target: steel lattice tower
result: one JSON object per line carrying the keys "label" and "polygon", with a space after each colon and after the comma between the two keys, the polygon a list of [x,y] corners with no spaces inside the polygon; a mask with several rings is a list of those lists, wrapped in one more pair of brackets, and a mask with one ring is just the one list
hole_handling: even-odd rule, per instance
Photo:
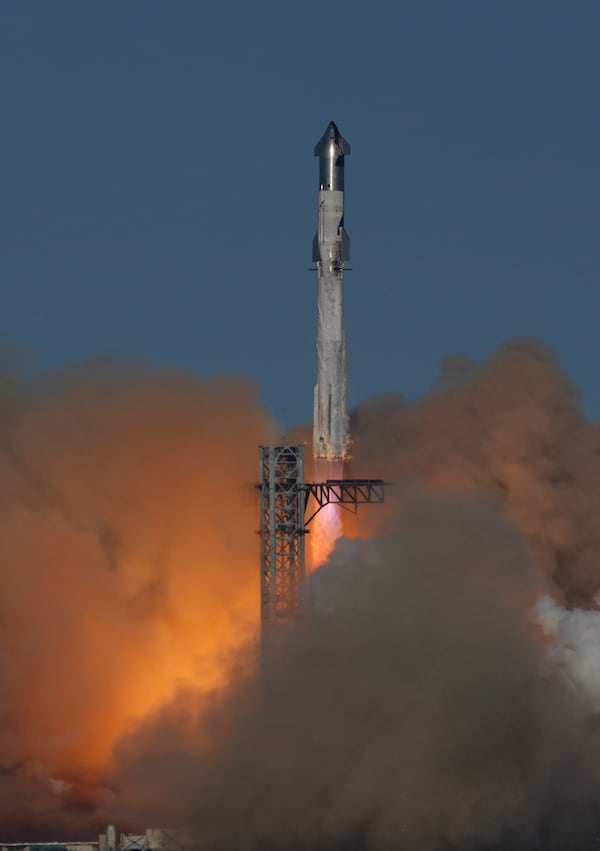
{"label": "steel lattice tower", "polygon": [[263,635],[271,626],[286,622],[300,613],[300,588],[305,575],[305,536],[307,527],[324,506],[334,503],[354,514],[361,504],[378,504],[384,501],[384,481],[379,479],[329,479],[323,482],[312,483],[304,481],[304,445],[260,445],[260,474],[261,598],[261,616]]}
{"label": "steel lattice tower", "polygon": [[299,610],[299,589],[305,573],[304,534],[304,447],[300,445],[269,445],[260,447],[261,551],[261,612],[263,629],[272,624],[284,622],[297,614]]}

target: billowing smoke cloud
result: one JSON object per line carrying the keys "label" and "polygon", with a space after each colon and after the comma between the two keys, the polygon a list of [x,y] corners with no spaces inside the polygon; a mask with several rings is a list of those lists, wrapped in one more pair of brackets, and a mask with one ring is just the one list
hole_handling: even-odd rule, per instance
{"label": "billowing smoke cloud", "polygon": [[[344,475],[379,476],[395,482],[388,505],[346,518],[345,534],[327,565],[312,574],[305,590],[305,617],[287,628],[257,671],[249,626],[257,604],[256,506],[229,499],[255,477],[256,444],[266,439],[267,424],[248,389],[228,381],[200,384],[188,378],[87,370],[27,399],[6,393],[6,505],[12,510],[0,550],[14,598],[11,633],[29,674],[12,700],[1,732],[10,789],[44,788],[28,823],[46,827],[51,800],[79,826],[104,818],[138,829],[153,824],[186,825],[206,849],[366,847],[372,849],[525,848],[590,848],[600,830],[600,749],[595,651],[598,645],[600,428],[583,417],[576,389],[543,346],[527,340],[505,346],[481,366],[451,357],[431,393],[412,405],[393,395],[367,402],[352,415],[353,460]],[[48,565],[67,565],[44,585],[31,581]],[[63,702],[42,712],[51,679]],[[19,511],[39,518],[29,529],[18,522]],[[34,641],[43,632],[48,635],[46,656]],[[95,685],[95,670],[107,671],[108,684]],[[19,715],[29,686],[35,699]],[[92,745],[94,758],[75,759]],[[106,754],[118,738],[111,766]]]}
{"label": "billowing smoke cloud", "polygon": [[518,530],[492,508],[466,497],[439,498],[407,492],[411,504],[388,522],[381,538],[342,542],[327,565],[311,575],[306,592],[306,617],[290,627],[263,662],[259,678],[242,679],[190,726],[184,744],[176,733],[187,704],[185,699],[122,748],[127,785],[140,791],[168,765],[169,783],[150,782],[152,805],[162,814],[190,820],[193,831],[205,848],[347,848],[397,849],[574,847],[594,836],[597,788],[600,781],[600,739],[590,724],[589,708],[568,691],[553,668],[529,614],[544,585]]}
{"label": "billowing smoke cloud", "polygon": [[[364,403],[353,416],[354,462],[349,474],[365,470],[400,482],[411,478],[446,491],[477,491],[505,507],[531,546],[538,566],[552,578],[567,603],[588,608],[600,586],[600,526],[595,520],[600,514],[600,424],[588,421],[581,410],[577,388],[560,369],[553,354],[536,340],[522,340],[504,346],[480,367],[456,356],[443,363],[442,375],[430,393],[414,405],[408,405],[396,394]],[[361,524],[375,518],[361,515]]]}
{"label": "billowing smoke cloud", "polygon": [[0,688],[2,696],[0,727],[0,822],[3,840],[93,835],[95,809],[112,799],[111,790],[99,788],[99,774],[106,769],[115,742],[134,722],[172,697],[182,680],[206,689],[220,684],[225,674],[227,656],[252,633],[258,614],[255,537],[256,515],[252,486],[256,478],[256,444],[269,439],[271,426],[258,404],[254,389],[241,381],[219,378],[202,383],[188,374],[99,362],[48,378],[33,386],[6,377],[0,390]]}
{"label": "billowing smoke cloud", "polygon": [[[142,821],[148,810],[188,825],[206,849],[367,847],[372,849],[523,848],[589,848],[599,831],[600,746],[595,656],[600,626],[595,601],[600,582],[600,542],[596,528],[600,481],[597,427],[582,416],[576,390],[544,347],[529,340],[504,347],[480,368],[458,359],[450,360],[432,393],[412,406],[393,396],[367,403],[354,415],[354,474],[379,475],[396,482],[383,521],[367,508],[346,531],[367,534],[369,539],[341,540],[329,563],[312,575],[305,592],[305,618],[288,627],[256,676],[241,673],[224,693],[202,708],[189,693],[120,745],[118,759],[122,790],[137,789],[130,816]],[[576,602],[587,610],[570,612],[563,605]]]}

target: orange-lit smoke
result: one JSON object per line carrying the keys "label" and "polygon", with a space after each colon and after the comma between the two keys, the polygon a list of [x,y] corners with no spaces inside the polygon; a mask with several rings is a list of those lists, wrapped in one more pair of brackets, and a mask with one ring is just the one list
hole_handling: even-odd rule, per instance
{"label": "orange-lit smoke", "polygon": [[138,720],[172,697],[179,686],[188,683],[202,690],[223,683],[230,653],[252,634],[258,619],[256,516],[252,485],[256,477],[256,445],[270,438],[270,423],[259,406],[253,386],[225,377],[203,382],[185,373],[100,363],[79,368],[32,387],[7,377],[0,384],[0,592],[2,721],[0,725],[0,821],[4,838],[79,832],[79,818],[89,834],[86,809],[94,805],[96,777],[107,767],[115,742]]}
{"label": "orange-lit smoke", "polygon": [[[346,477],[380,477],[394,482],[385,506],[361,506],[357,517],[341,511],[345,536],[361,536],[369,541],[339,541],[326,565],[309,576],[304,616],[284,630],[281,651],[261,667],[261,678],[241,674],[243,656],[222,695],[205,693],[226,675],[232,654],[253,634],[258,612],[256,527],[258,507],[251,497],[256,476],[256,443],[269,441],[269,424],[248,385],[223,379],[209,382],[145,369],[86,368],[31,389],[7,381],[0,395],[0,533],[3,720],[0,726],[0,821],[5,839],[89,836],[98,814],[114,816],[120,826],[189,821],[211,851],[288,847],[430,848],[588,847],[600,829],[596,803],[600,772],[599,689],[591,702],[586,694],[600,644],[596,594],[600,588],[600,428],[581,412],[577,391],[543,345],[523,340],[503,347],[481,366],[450,359],[433,391],[411,405],[395,394],[366,402],[352,415],[353,459],[344,466]],[[531,633],[532,607],[543,592],[555,599],[537,608],[537,617],[554,642],[552,655]],[[117,737],[113,771],[102,772]],[[343,477],[314,471],[311,481]]]}

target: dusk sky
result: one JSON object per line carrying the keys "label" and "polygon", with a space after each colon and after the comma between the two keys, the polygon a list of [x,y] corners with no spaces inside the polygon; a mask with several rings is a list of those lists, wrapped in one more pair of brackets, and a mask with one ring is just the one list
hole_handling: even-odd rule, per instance
{"label": "dusk sky", "polygon": [[535,334],[551,346],[582,389],[587,413],[600,419],[600,218],[599,3],[527,0],[407,2],[224,2],[133,0],[0,0],[0,101],[2,113],[0,188],[1,349],[45,369],[104,354],[190,369],[200,377],[222,372],[252,376],[272,413],[285,424],[311,420],[315,369],[316,275],[308,271],[316,223],[317,165],[312,149],[331,119],[353,146],[346,168],[346,226],[353,250],[346,290],[350,403],[390,390],[415,398],[435,380],[441,356],[458,351],[478,361],[510,337]]}

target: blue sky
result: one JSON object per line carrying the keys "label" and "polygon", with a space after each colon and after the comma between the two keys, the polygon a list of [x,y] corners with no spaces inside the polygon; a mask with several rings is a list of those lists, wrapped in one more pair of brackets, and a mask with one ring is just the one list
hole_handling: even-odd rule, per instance
{"label": "blue sky", "polygon": [[598,109],[600,3],[505,0],[385,2],[225,2],[133,0],[5,0],[0,5],[0,102],[1,106],[0,231],[1,339],[22,346],[43,368],[105,353],[189,368],[201,376],[220,371],[254,376],[270,409],[287,424],[310,419],[315,368],[315,275],[308,271],[316,222],[317,163],[311,150],[331,118],[353,146],[347,165],[346,225],[352,241],[352,269],[346,283],[350,402],[393,389],[414,398],[434,381],[441,356],[454,351],[479,359],[510,337],[534,333],[553,347],[582,388],[589,415],[600,417],[598,314],[600,310],[600,113]]}

